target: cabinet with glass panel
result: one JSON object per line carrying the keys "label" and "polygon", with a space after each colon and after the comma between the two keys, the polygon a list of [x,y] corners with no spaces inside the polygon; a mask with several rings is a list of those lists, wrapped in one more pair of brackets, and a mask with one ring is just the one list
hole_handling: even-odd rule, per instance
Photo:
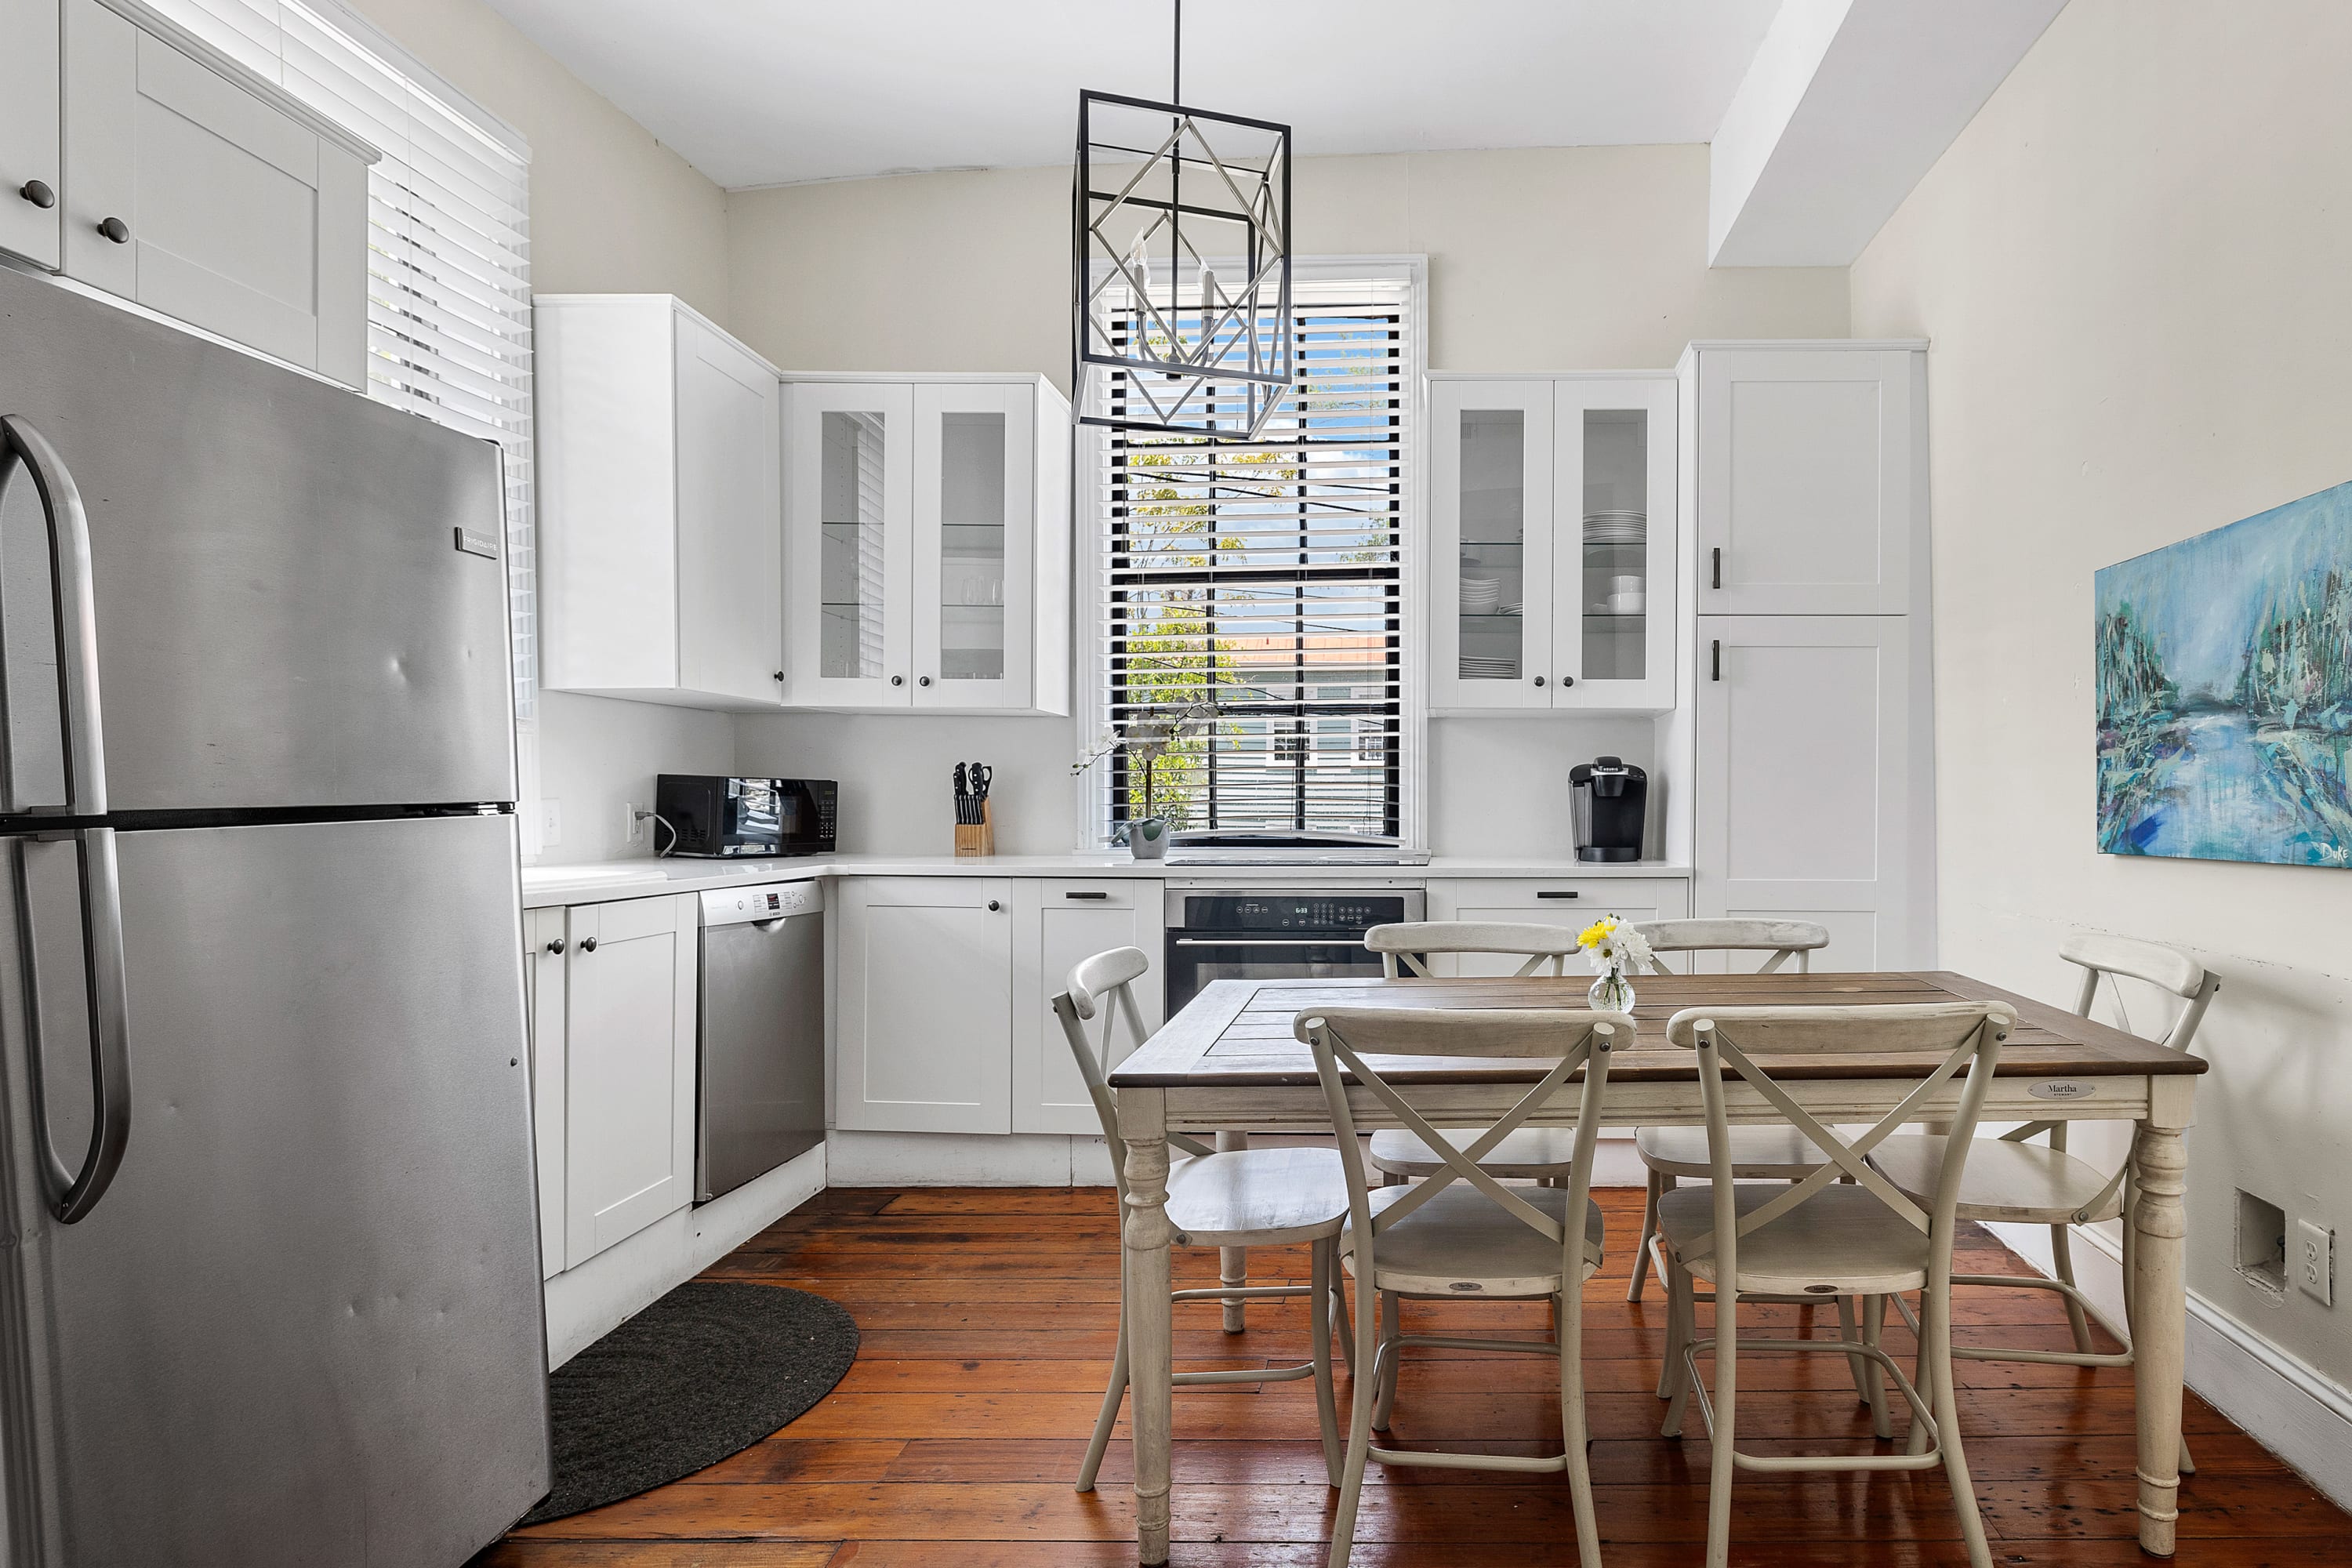
{"label": "cabinet with glass panel", "polygon": [[1673,706],[1675,382],[1664,374],[1432,375],[1431,707],[1440,712],[1661,711]]}
{"label": "cabinet with glass panel", "polygon": [[910,709],[1011,713],[1067,712],[1068,406],[1042,377],[792,377],[786,385],[786,705],[793,707],[877,711]]}

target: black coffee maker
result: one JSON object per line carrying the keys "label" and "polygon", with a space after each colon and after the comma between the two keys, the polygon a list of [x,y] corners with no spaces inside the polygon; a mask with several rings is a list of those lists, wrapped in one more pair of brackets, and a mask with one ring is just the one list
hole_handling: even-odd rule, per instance
{"label": "black coffee maker", "polygon": [[1576,765],[1570,773],[1578,859],[1586,861],[1631,862],[1642,858],[1645,826],[1646,776],[1643,768],[1627,764],[1616,756],[1601,756],[1591,763]]}

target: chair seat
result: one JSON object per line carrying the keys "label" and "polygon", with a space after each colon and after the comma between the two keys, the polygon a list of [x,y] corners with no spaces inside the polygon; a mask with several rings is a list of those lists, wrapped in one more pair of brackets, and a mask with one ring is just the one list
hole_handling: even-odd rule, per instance
{"label": "chair seat", "polygon": [[[1820,1148],[1792,1125],[1737,1126],[1729,1129],[1734,1178],[1743,1180],[1796,1180],[1830,1163]],[[1645,1165],[1665,1175],[1705,1181],[1711,1177],[1706,1129],[1703,1126],[1642,1127],[1636,1133],[1636,1149]],[[1834,1129],[1851,1138],[1850,1129]]]}
{"label": "chair seat", "polygon": [[[1374,1286],[1377,1289],[1450,1297],[1479,1296],[1507,1298],[1554,1295],[1562,1289],[1562,1248],[1468,1184],[1456,1182],[1376,1237]],[[1588,1278],[1601,1266],[1604,1223],[1601,1206],[1588,1196],[1584,1218],[1582,1278]],[[1555,1188],[1515,1188],[1514,1193],[1556,1221],[1565,1223],[1569,1193]],[[1375,1209],[1384,1209],[1416,1188],[1394,1186],[1370,1194]],[[1349,1231],[1342,1231],[1343,1262],[1351,1275],[1358,1271]]]}
{"label": "chair seat", "polygon": [[1345,1173],[1338,1150],[1310,1147],[1276,1147],[1212,1153],[1172,1160],[1168,1183],[1167,1215],[1185,1244],[1197,1246],[1275,1245],[1336,1236],[1346,1219],[1349,1203]]}
{"label": "chair seat", "polygon": [[[1833,1184],[1811,1194],[1795,1209],[1738,1238],[1735,1289],[1745,1294],[1879,1294],[1914,1289],[1925,1285],[1930,1239],[1863,1186]],[[1706,1253],[1691,1256],[1690,1245],[1714,1231],[1713,1186],[1681,1188],[1663,1195],[1658,1207],[1659,1234],[1694,1276],[1718,1284],[1715,1242],[1709,1239]],[[1758,1184],[1735,1188],[1738,1211],[1743,1216],[1789,1191],[1785,1186]]]}
{"label": "chair seat", "polygon": [[[1577,1133],[1573,1127],[1514,1129],[1478,1165],[1498,1178],[1545,1179],[1570,1175]],[[1368,1158],[1374,1169],[1413,1178],[1434,1173],[1447,1163],[1423,1139],[1403,1130],[1377,1131],[1370,1138]],[[1459,1149],[1465,1149],[1482,1134],[1479,1129],[1451,1131],[1449,1140]]]}
{"label": "chair seat", "polygon": [[[2112,1179],[2112,1172],[2104,1172],[2068,1153],[2042,1144],[1983,1138],[1972,1142],[1962,1174],[1957,1214],[1959,1219],[2055,1224],[2115,1218],[2121,1213],[2120,1193],[2110,1195],[2097,1210],[2085,1213]],[[1883,1141],[1870,1158],[1894,1185],[1925,1206],[1934,1193],[1948,1140],[1932,1135],[1897,1135]]]}

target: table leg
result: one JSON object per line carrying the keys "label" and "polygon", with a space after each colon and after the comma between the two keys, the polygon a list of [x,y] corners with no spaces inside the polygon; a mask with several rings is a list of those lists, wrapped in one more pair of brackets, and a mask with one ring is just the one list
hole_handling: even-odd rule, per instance
{"label": "table leg", "polygon": [[1172,1338],[1171,1290],[1171,1232],[1165,1208],[1169,1166],[1163,1089],[1125,1088],[1118,1092],[1120,1139],[1123,1145],[1127,1210],[1122,1227],[1124,1285],[1131,1383],[1129,1387],[1139,1562],[1146,1565],[1164,1564],[1169,1559],[1171,1467]]}
{"label": "table leg", "polygon": [[[1220,1248],[1220,1281],[1223,1286],[1234,1289],[1245,1288],[1248,1282],[1248,1248],[1231,1247]],[[1223,1303],[1223,1330],[1229,1334],[1245,1331],[1245,1300],[1231,1299]],[[1246,1151],[1250,1145],[1250,1135],[1245,1131],[1219,1131],[1214,1135],[1214,1147],[1219,1152]]]}
{"label": "table leg", "polygon": [[2139,1186],[2133,1224],[2137,1234],[2131,1289],[2137,1301],[2134,1321],[2138,1498],[2141,1549],[2155,1555],[2171,1556],[2175,1550],[2186,1317],[2184,1260],[2186,1156],[2180,1128],[2152,1107],[2149,1119],[2139,1125],[2135,1144]]}

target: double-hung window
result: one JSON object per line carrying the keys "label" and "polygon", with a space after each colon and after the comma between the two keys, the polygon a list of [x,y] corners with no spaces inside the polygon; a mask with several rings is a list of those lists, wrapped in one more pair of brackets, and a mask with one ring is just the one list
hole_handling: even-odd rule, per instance
{"label": "double-hung window", "polygon": [[[1098,842],[1118,842],[1147,810],[1188,831],[1336,834],[1395,839],[1412,837],[1413,752],[1407,531],[1418,403],[1418,262],[1301,263],[1287,319],[1267,318],[1291,334],[1299,377],[1256,440],[1234,443],[1107,427],[1093,449],[1093,722],[1106,738],[1148,736],[1155,722],[1181,721],[1176,736],[1144,768],[1139,746],[1111,752],[1097,767],[1092,810]],[[1122,371],[1103,379],[1104,413],[1121,414],[1137,391]]]}

